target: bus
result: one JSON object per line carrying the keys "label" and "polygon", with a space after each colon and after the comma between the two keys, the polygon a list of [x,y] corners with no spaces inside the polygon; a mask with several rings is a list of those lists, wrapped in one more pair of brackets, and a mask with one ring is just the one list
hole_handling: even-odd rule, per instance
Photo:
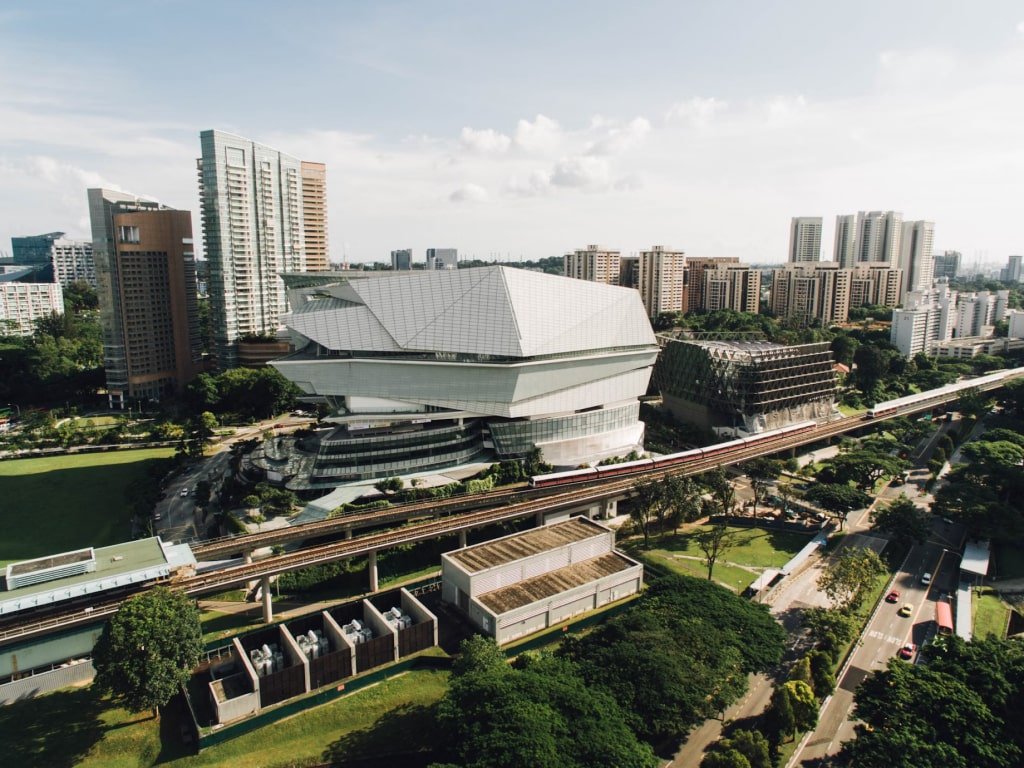
{"label": "bus", "polygon": [[952,635],[954,631],[953,622],[952,609],[950,603],[945,601],[938,601],[936,604],[936,622],[939,635]]}

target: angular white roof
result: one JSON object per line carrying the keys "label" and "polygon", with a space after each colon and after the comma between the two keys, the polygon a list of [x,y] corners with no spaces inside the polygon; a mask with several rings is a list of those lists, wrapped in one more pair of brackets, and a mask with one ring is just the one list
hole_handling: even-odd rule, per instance
{"label": "angular white roof", "polygon": [[332,350],[370,351],[449,352],[517,358],[642,345],[657,344],[637,290],[501,266],[492,266],[462,270],[422,271],[377,278],[365,278],[323,288],[331,298],[315,299],[283,319],[290,328]]}

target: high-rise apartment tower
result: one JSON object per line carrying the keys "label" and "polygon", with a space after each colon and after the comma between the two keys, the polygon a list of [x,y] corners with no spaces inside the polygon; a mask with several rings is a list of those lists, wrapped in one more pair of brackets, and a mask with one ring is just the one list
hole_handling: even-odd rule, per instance
{"label": "high-rise apartment tower", "polygon": [[564,255],[563,262],[565,276],[613,285],[619,285],[620,277],[621,253],[617,250],[608,249],[598,245],[589,245],[585,248]]}
{"label": "high-rise apartment tower", "polygon": [[306,268],[307,272],[324,272],[330,269],[329,258],[326,201],[326,165],[322,163],[300,161],[302,199],[302,207]]}
{"label": "high-rise apartment tower", "polygon": [[815,262],[820,260],[821,251],[822,217],[794,217],[791,222],[789,250],[788,263]]}
{"label": "high-rise apartment tower", "polygon": [[909,292],[914,291],[925,291],[931,287],[934,276],[934,258],[932,254],[934,227],[933,221],[904,221],[902,226],[900,253],[898,266],[903,272],[902,288],[900,294],[900,304],[904,303]]}

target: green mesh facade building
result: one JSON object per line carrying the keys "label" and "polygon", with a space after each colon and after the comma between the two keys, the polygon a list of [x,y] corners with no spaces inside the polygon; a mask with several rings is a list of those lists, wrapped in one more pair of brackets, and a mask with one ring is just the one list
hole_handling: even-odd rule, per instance
{"label": "green mesh facade building", "polygon": [[789,346],[761,341],[717,341],[671,340],[665,343],[653,374],[654,385],[659,389],[665,405],[679,421],[707,428],[732,428],[755,433],[805,420],[827,418],[833,413],[836,387],[833,357],[828,342]]}

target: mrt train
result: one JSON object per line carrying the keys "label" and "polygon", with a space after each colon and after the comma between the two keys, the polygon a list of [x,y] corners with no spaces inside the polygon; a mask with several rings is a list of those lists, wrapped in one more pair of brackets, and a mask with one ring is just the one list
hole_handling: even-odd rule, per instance
{"label": "mrt train", "polygon": [[784,438],[811,430],[817,426],[814,421],[807,421],[743,438],[737,439],[705,447],[662,456],[621,463],[534,476],[529,481],[530,487],[539,488],[577,482],[590,479],[604,478],[684,465],[690,462],[711,458],[717,455],[737,450],[747,446],[769,445]]}
{"label": "mrt train", "polygon": [[868,410],[866,418],[876,418],[894,415],[902,408],[918,405],[927,406],[933,403],[938,405],[947,400],[951,395],[955,395],[967,390],[1019,377],[1024,375],[1024,367],[999,371],[979,377],[968,379],[924,392],[919,394],[911,395],[880,403]]}

